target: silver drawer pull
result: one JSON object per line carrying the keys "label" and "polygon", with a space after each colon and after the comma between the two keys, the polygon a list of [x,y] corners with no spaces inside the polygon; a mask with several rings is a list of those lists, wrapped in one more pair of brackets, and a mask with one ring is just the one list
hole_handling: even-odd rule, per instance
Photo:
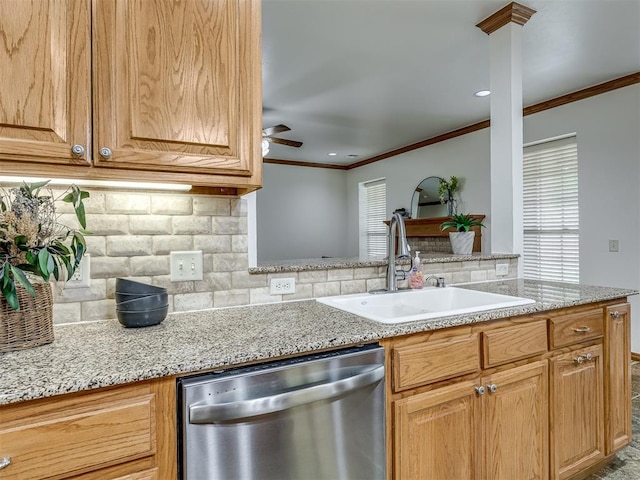
{"label": "silver drawer pull", "polygon": [[485,393],[485,388],[482,386],[477,386],[476,385],[475,390],[478,395],[484,395]]}
{"label": "silver drawer pull", "polygon": [[0,459],[0,469],[3,469],[9,466],[11,462],[11,457],[2,457],[4,458]]}
{"label": "silver drawer pull", "polygon": [[591,353],[588,353],[583,356],[585,360],[590,361],[594,358],[593,357]]}
{"label": "silver drawer pull", "polygon": [[488,389],[490,393],[496,393],[498,389],[497,385],[495,384],[489,384],[488,386],[487,384],[487,389]]}
{"label": "silver drawer pull", "polygon": [[579,356],[575,358],[574,359],[574,363],[578,364],[578,365],[583,363],[584,362],[584,358],[583,356]]}
{"label": "silver drawer pull", "polygon": [[587,326],[585,326],[581,327],[572,329],[577,333],[587,333],[591,331],[591,328]]}
{"label": "silver drawer pull", "polygon": [[615,318],[619,318],[621,315],[619,311],[616,310],[610,313],[611,317]]}

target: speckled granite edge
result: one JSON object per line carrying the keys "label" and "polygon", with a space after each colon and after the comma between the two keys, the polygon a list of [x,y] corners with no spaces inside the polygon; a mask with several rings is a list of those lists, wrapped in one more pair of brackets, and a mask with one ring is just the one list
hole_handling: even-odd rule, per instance
{"label": "speckled granite edge", "polygon": [[204,370],[225,368],[234,365],[359,344],[376,342],[380,339],[437,329],[621,298],[636,294],[636,290],[520,280],[510,280],[466,285],[462,287],[473,289],[531,298],[537,302],[524,306],[401,324],[380,324],[311,300],[238,307],[172,314],[161,325],[140,329],[124,329],[116,320],[55,326],[55,341],[51,344],[27,350],[0,354],[0,364],[3,374],[0,380],[0,405],[172,375],[187,374]]}
{"label": "speckled granite edge", "polygon": [[[364,259],[355,258],[323,258],[290,260],[282,261],[266,262],[254,267],[249,267],[249,273],[254,274],[292,272],[333,269],[387,266],[387,262],[386,258]],[[429,254],[420,256],[423,264],[436,263],[443,263],[506,259],[519,258],[518,254],[478,254],[464,255],[442,254]],[[400,264],[409,263],[408,259],[406,262],[399,261]]]}

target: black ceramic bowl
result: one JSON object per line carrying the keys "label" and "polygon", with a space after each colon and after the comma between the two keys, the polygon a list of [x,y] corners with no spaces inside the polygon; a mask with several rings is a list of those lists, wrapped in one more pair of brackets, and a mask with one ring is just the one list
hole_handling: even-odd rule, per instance
{"label": "black ceramic bowl", "polygon": [[117,295],[116,300],[116,308],[120,311],[138,311],[159,309],[168,305],[168,293],[161,293],[142,296],[133,296],[130,298],[123,299],[122,294]]}
{"label": "black ceramic bowl", "polygon": [[136,311],[121,311],[117,309],[116,310],[117,317],[120,323],[125,327],[130,328],[145,327],[159,324],[164,320],[168,312],[168,305],[161,308],[148,310]]}
{"label": "black ceramic bowl", "polygon": [[115,289],[116,293],[133,294],[151,294],[164,293],[167,291],[166,288],[152,285],[123,278],[116,278]]}

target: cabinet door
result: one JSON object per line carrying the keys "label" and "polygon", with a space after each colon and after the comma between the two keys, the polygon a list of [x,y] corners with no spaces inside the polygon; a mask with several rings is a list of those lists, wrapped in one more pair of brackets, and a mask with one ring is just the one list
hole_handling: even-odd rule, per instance
{"label": "cabinet door", "polygon": [[[260,0],[192,0],[179,2],[166,0],[101,0],[94,3],[94,84],[95,124],[94,161],[96,165],[168,172],[204,173],[250,177],[261,173],[261,75],[260,52]],[[111,150],[110,157],[99,154],[104,146]]]}
{"label": "cabinet door", "polygon": [[459,383],[399,400],[394,403],[395,426],[394,435],[394,478],[401,480],[436,479],[481,479],[481,425],[480,400],[475,392],[475,383],[465,381]]}
{"label": "cabinet door", "polygon": [[91,64],[89,4],[87,0],[34,0],[28,1],[0,0],[0,44],[0,150],[0,159],[17,161],[42,162],[49,164],[70,164],[87,165],[86,154],[75,155],[71,148],[76,144],[88,149],[91,143],[90,118],[90,74]]}
{"label": "cabinet door", "polygon": [[605,398],[606,451],[607,455],[627,445],[631,440],[631,386],[630,305],[627,303],[606,308],[605,329]]}
{"label": "cabinet door", "polygon": [[[156,396],[148,382],[67,397],[63,396],[12,405],[0,410],[0,456],[12,457],[12,462],[0,475],[3,480],[16,480],[48,478],[65,478],[72,475],[145,458],[153,459],[156,453]],[[102,475],[93,478],[110,478]]]}
{"label": "cabinet door", "polygon": [[505,371],[484,379],[483,383],[486,389],[486,393],[483,398],[485,417],[485,463],[486,473],[484,478],[498,480],[502,479],[539,480],[548,478],[548,362],[544,360]]}
{"label": "cabinet door", "polygon": [[551,479],[564,479],[604,458],[605,447],[604,442],[603,370],[602,345],[598,345],[577,349],[552,359],[550,392],[551,406],[550,436],[551,466]]}

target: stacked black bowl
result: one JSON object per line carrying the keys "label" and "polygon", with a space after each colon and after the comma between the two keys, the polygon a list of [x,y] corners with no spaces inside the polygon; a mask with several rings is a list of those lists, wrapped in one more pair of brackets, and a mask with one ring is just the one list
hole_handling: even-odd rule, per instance
{"label": "stacked black bowl", "polygon": [[163,321],[168,312],[168,295],[165,288],[139,282],[122,278],[117,278],[115,292],[117,318],[122,325],[126,327],[142,327],[156,325]]}

